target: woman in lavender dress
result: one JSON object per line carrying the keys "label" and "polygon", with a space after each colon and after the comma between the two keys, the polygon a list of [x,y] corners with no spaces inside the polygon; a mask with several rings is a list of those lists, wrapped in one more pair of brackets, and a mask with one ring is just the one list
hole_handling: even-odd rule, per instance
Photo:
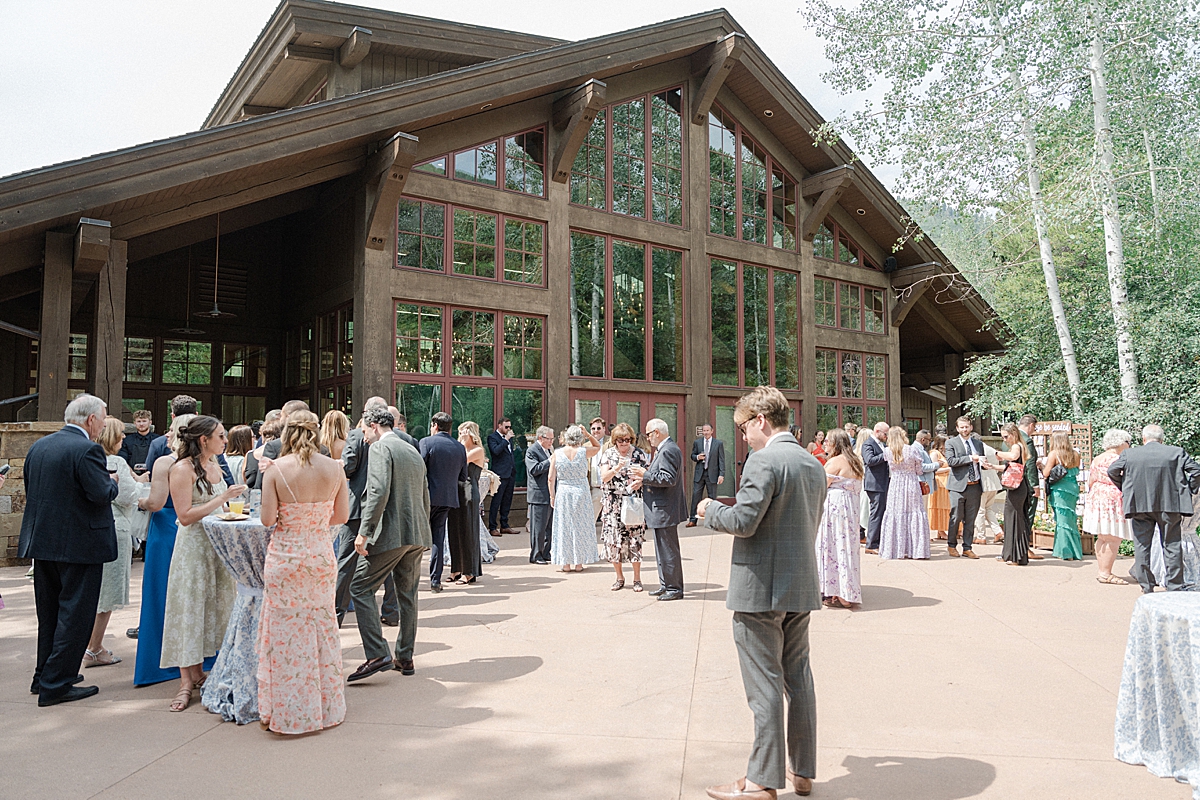
{"label": "woman in lavender dress", "polygon": [[828,488],[823,514],[816,538],[817,570],[820,589],[826,606],[835,608],[839,607],[848,609],[861,602],[859,535],[859,497],[862,485],[863,471],[862,461],[854,451],[849,435],[843,429],[834,429],[828,432],[823,444],[828,458],[824,466],[827,474]]}
{"label": "woman in lavender dress", "polygon": [[918,480],[923,470],[923,460],[916,446],[909,445],[906,430],[900,426],[894,426],[889,429],[884,455],[890,470],[890,481],[886,508],[881,527],[880,558],[885,559],[927,559],[930,555],[929,522]]}

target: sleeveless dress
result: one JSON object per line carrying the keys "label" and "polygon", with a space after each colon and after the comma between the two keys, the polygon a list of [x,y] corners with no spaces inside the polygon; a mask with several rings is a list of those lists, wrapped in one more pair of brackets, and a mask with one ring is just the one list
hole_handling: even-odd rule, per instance
{"label": "sleeveless dress", "polygon": [[452,573],[459,573],[468,578],[482,575],[480,541],[478,529],[480,519],[479,506],[480,502],[479,481],[482,469],[478,464],[468,462],[467,466],[470,489],[469,495],[459,489],[459,507],[449,511],[447,522],[447,535]]}
{"label": "sleeveless dress", "polygon": [[1049,486],[1048,493],[1049,505],[1054,509],[1055,531],[1053,556],[1066,560],[1081,560],[1083,555],[1078,526],[1077,505],[1079,497],[1078,467],[1070,468],[1064,477]]}
{"label": "sleeveless dress", "polygon": [[119,456],[107,455],[107,465],[110,470],[115,470],[118,477],[119,494],[111,503],[116,535],[118,555],[116,561],[104,563],[97,613],[108,612],[129,604],[129,592],[132,550],[131,525],[129,514],[135,510],[138,496],[138,485],[127,462]]}
{"label": "sleeveless dress", "polygon": [[[234,579],[214,551],[201,522],[177,528],[167,587],[160,664],[162,668],[187,666],[201,663],[217,653],[224,636],[236,594]],[[205,504],[227,488],[223,479],[203,493],[197,483],[193,487],[192,500],[193,506]]]}
{"label": "sleeveless dress", "polygon": [[884,456],[890,471],[890,480],[885,511],[881,526],[880,559],[926,559],[930,557],[930,527],[920,486],[919,478],[923,472],[923,460],[917,448],[912,445],[905,445],[901,459],[896,462],[890,448],[884,447]]}
{"label": "sleeveless dress", "polygon": [[578,448],[574,459],[566,459],[563,449],[554,453],[557,480],[551,542],[551,563],[558,565],[595,563],[599,558],[588,475],[589,460],[584,449]]}
{"label": "sleeveless dress", "polygon": [[828,488],[824,509],[816,539],[817,571],[820,590],[823,597],[839,597],[848,602],[861,603],[859,528],[858,511],[862,480],[836,476]]}
{"label": "sleeveless dress", "polygon": [[[1004,510],[1004,541],[1002,551],[1002,560],[1020,565],[1027,565],[1031,530],[1025,506],[1031,490],[1028,480],[1024,480],[1016,489],[1007,489]],[[1018,458],[1015,463],[1022,464],[1024,458]]]}
{"label": "sleeveless dress", "polygon": [[[337,725],[344,720],[346,711],[340,639],[335,606],[337,563],[329,544],[329,522],[334,506],[334,497],[318,503],[279,502],[278,522],[269,542],[264,568],[263,604],[259,628],[258,694],[260,719],[275,733],[290,734],[308,733]],[[294,500],[295,496],[281,471],[279,476]]]}

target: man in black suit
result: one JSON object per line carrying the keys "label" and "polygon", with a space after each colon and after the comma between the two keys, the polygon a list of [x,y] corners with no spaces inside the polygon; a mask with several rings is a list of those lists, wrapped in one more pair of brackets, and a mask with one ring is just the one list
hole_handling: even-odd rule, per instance
{"label": "man in black suit", "polygon": [[1121,489],[1124,514],[1130,522],[1135,542],[1135,565],[1132,571],[1144,593],[1152,592],[1156,581],[1150,568],[1150,555],[1153,539],[1157,529],[1163,549],[1167,592],[1185,589],[1181,539],[1181,517],[1194,515],[1192,496],[1200,484],[1200,466],[1181,448],[1164,444],[1164,431],[1159,425],[1147,425],[1142,430],[1143,446],[1125,450],[1109,467],[1108,474],[1115,485]]}
{"label": "man in black suit", "polygon": [[973,551],[975,519],[982,499],[982,469],[980,462],[985,461],[983,443],[978,437],[973,436],[973,424],[969,417],[961,416],[956,420],[956,429],[959,435],[947,440],[945,447],[946,460],[951,470],[947,480],[950,503],[948,542],[948,555],[958,558],[957,542],[960,526],[962,538],[962,556],[971,559],[979,558]]}
{"label": "man in black suit", "polygon": [[[349,431],[342,455],[343,468],[349,484],[349,517],[346,523],[340,527],[338,546],[338,570],[335,594],[335,604],[339,628],[342,624],[350,599],[350,587],[356,571],[358,556],[354,543],[359,531],[361,522],[361,501],[367,485],[368,466],[370,442],[365,438],[364,423],[360,422],[359,426]],[[389,573],[384,582],[384,602],[380,613],[382,623],[391,627],[399,625],[399,608],[394,579]],[[368,399],[364,405],[364,418],[368,410],[388,408],[385,398],[376,396]]]}
{"label": "man in black suit", "polygon": [[655,555],[660,581],[659,590],[649,593],[663,602],[683,598],[683,575],[677,527],[688,515],[682,452],[669,435],[669,428],[663,419],[653,418],[646,423],[645,432],[656,452],[648,468],[630,467],[631,473],[637,476],[629,485],[632,490],[643,489],[645,524],[654,531]]}
{"label": "man in black suit", "polygon": [[150,411],[145,409],[140,409],[134,412],[134,432],[127,434],[122,444],[118,455],[124,459],[132,469],[140,463],[148,471],[147,457],[151,444],[163,435],[152,432],[152,415]]}
{"label": "man in black suit", "polygon": [[64,412],[65,427],[33,444],[27,453],[24,468],[26,504],[19,541],[18,557],[34,559],[34,590],[38,624],[37,660],[30,692],[39,694],[38,705],[43,707],[93,696],[99,691],[97,686],[75,686],[82,678],[78,671],[94,625],[104,563],[117,559],[117,543],[111,503],[119,493],[115,475],[109,476],[104,448],[90,440],[105,427],[106,403],[93,395],[82,394],[70,403]]}
{"label": "man in black suit", "polygon": [[527,502],[528,520],[527,524],[530,540],[530,563],[548,564],[551,557],[551,529],[553,509],[550,503],[548,480],[554,434],[554,430],[546,426],[538,426],[536,433],[536,441],[526,450],[525,459],[527,478]]}
{"label": "man in black suit", "polygon": [[861,456],[865,466],[863,486],[868,495],[870,510],[867,534],[867,553],[878,554],[880,543],[881,524],[885,512],[888,490],[890,483],[890,470],[883,453],[889,427],[886,422],[877,422],[873,429],[872,436],[864,440]]}
{"label": "man in black suit", "polygon": [[515,445],[515,437],[510,419],[504,417],[497,421],[496,429],[487,436],[487,446],[490,456],[490,469],[501,478],[500,488],[493,496],[488,512],[488,527],[492,536],[516,533],[509,526],[509,514],[513,497],[515,478],[515,454],[518,450]]}
{"label": "man in black suit", "polygon": [[714,438],[712,424],[705,423],[701,428],[701,436],[694,441],[690,458],[695,463],[690,510],[690,516],[686,527],[695,527],[697,523],[697,506],[704,496],[714,500],[717,495],[717,486],[723,483],[725,475],[725,460],[723,444],[721,440]]}
{"label": "man in black suit", "polygon": [[442,591],[443,556],[446,543],[446,531],[449,509],[459,508],[459,483],[469,482],[465,447],[449,434],[453,421],[449,414],[438,412],[431,418],[431,430],[436,432],[419,442],[419,452],[425,463],[431,507],[429,518],[432,538],[432,547],[430,555],[430,568],[431,590],[435,592]]}

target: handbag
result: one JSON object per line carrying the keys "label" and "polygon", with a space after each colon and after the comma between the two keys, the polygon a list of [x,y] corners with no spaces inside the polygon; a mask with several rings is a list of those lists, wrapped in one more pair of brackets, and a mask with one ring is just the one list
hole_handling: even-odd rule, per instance
{"label": "handbag", "polygon": [[631,528],[634,527],[644,527],[645,523],[644,510],[644,505],[641,497],[634,495],[627,495],[622,499],[621,514],[621,522],[623,526]]}
{"label": "handbag", "polygon": [[922,496],[930,495],[931,491],[931,488],[927,482],[920,482],[920,487]]}
{"label": "handbag", "polygon": [[1024,465],[1016,461],[1010,461],[1001,478],[1001,484],[1008,489],[1017,489],[1025,479],[1025,474]]}
{"label": "handbag", "polygon": [[1068,470],[1060,464],[1055,464],[1049,471],[1046,477],[1047,486],[1053,485],[1053,484],[1066,477]]}

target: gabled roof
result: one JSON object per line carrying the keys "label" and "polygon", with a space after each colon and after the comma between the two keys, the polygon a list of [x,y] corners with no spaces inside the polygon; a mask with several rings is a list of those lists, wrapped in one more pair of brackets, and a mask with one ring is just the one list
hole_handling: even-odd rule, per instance
{"label": "gabled roof", "polygon": [[563,40],[321,0],[282,0],[205,120],[204,128],[241,120],[245,106],[267,109],[292,107],[305,101],[296,94],[310,86],[326,65],[339,59],[343,48],[357,29],[368,32],[370,53],[380,55],[420,60],[430,73],[470,65],[562,44]]}

